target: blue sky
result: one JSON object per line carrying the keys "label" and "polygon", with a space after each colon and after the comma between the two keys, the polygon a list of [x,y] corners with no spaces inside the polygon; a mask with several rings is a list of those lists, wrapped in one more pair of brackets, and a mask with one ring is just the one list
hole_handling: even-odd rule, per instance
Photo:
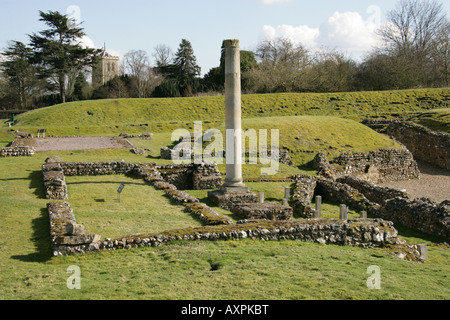
{"label": "blue sky", "polygon": [[[355,58],[361,57],[376,42],[372,32],[386,19],[386,13],[394,8],[396,1],[352,0],[206,0],[89,0],[0,0],[0,49],[5,49],[8,40],[28,41],[28,34],[45,29],[45,25],[39,21],[39,10],[46,11],[50,10],[68,14],[82,21],[88,37],[87,42],[99,48],[105,41],[109,51],[121,56],[131,50],[145,50],[150,56],[155,46],[161,43],[170,46],[175,53],[182,38],[190,40],[203,74],[219,64],[221,42],[225,39],[239,39],[243,50],[254,50],[259,40],[285,36],[302,43],[312,50],[325,46],[340,50]],[[447,14],[450,10],[450,1],[442,1]]]}

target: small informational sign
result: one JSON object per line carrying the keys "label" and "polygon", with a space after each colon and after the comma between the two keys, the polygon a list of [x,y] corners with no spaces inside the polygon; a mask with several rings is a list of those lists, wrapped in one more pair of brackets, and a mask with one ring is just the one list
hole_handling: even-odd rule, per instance
{"label": "small informational sign", "polygon": [[45,139],[45,134],[47,130],[45,129],[38,129],[37,135],[38,133],[38,138],[39,138],[41,134]]}
{"label": "small informational sign", "polygon": [[118,193],[118,200],[120,203],[120,195],[123,190],[125,186],[123,183],[119,186],[119,187],[117,191]]}

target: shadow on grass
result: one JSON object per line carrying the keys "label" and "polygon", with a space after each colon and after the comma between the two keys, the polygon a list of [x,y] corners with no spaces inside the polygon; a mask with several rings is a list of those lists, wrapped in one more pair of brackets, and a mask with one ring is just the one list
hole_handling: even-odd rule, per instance
{"label": "shadow on grass", "polygon": [[37,196],[40,199],[45,199],[44,185],[42,171],[31,171],[30,176],[26,179],[30,181],[30,186],[29,184],[30,189],[34,189],[34,190],[33,194]]}
{"label": "shadow on grass", "polygon": [[[74,185],[91,184],[109,184],[120,185],[120,182],[112,181],[80,181],[78,182],[66,182],[67,185]],[[144,183],[127,182],[123,182],[125,186],[126,185],[139,185],[141,186],[146,184]]]}
{"label": "shadow on grass", "polygon": [[312,176],[316,176],[318,173],[318,171],[317,170],[313,168],[307,163],[308,164],[303,164],[299,166],[297,166],[298,169],[305,172],[306,173]]}
{"label": "shadow on grass", "polygon": [[[441,243],[448,242],[445,238],[434,235],[429,234],[416,230],[411,229],[397,224],[394,224],[395,229],[399,232],[399,236],[403,238],[408,238],[412,239],[407,242],[414,244],[419,244],[424,242],[422,240],[434,243]],[[415,239],[413,238],[417,238],[417,240]]]}
{"label": "shadow on grass", "polygon": [[30,240],[32,241],[36,249],[36,252],[25,255],[17,255],[10,257],[13,259],[19,260],[23,262],[45,262],[51,259],[52,255],[50,234],[48,212],[47,208],[42,208],[40,217],[33,220],[32,219],[33,236]]}

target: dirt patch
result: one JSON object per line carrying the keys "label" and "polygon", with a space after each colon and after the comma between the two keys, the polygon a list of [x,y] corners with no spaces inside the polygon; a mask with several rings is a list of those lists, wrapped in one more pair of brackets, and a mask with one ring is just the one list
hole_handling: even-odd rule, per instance
{"label": "dirt patch", "polygon": [[445,200],[450,200],[450,171],[436,167],[427,163],[418,161],[420,173],[420,178],[414,180],[395,182],[385,183],[380,185],[391,187],[397,189],[404,189],[411,198],[419,198],[426,197],[439,203]]}
{"label": "dirt patch", "polygon": [[15,146],[24,145],[33,146],[37,152],[50,151],[82,150],[99,149],[130,149],[134,147],[129,141],[120,137],[50,137],[48,138],[37,138],[17,139],[13,142]]}

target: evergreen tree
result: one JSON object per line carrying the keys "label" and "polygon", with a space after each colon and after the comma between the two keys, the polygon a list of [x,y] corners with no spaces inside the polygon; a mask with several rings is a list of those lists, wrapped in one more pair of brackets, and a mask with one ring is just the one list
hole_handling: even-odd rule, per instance
{"label": "evergreen tree", "polygon": [[82,100],[86,99],[87,93],[86,95],[87,91],[89,85],[83,72],[79,72],[79,73],[76,78],[75,81],[74,85],[73,98],[77,100]]}
{"label": "evergreen tree", "polygon": [[85,67],[93,64],[96,56],[101,51],[93,49],[81,47],[79,41],[85,34],[83,30],[80,26],[73,23],[67,16],[57,12],[50,11],[46,13],[39,11],[41,17],[39,21],[44,22],[49,28],[38,33],[30,35],[31,46],[34,50],[34,61],[39,65],[39,73],[42,78],[50,79],[54,78],[59,88],[60,98],[60,103],[65,103],[66,99],[66,87],[67,75],[73,70],[80,70]]}
{"label": "evergreen tree", "polygon": [[175,56],[174,64],[178,82],[179,84],[180,90],[184,96],[188,96],[192,94],[193,89],[195,85],[195,78],[201,74],[201,68],[197,65],[196,58],[192,46],[190,42],[184,39],[182,39],[178,50]]}
{"label": "evergreen tree", "polygon": [[2,53],[6,60],[0,63],[0,65],[4,74],[8,89],[15,101],[18,101],[21,109],[25,109],[27,105],[30,101],[32,96],[40,87],[40,82],[35,75],[35,69],[30,62],[32,55],[32,49],[21,42],[17,41],[13,41],[11,45]]}

